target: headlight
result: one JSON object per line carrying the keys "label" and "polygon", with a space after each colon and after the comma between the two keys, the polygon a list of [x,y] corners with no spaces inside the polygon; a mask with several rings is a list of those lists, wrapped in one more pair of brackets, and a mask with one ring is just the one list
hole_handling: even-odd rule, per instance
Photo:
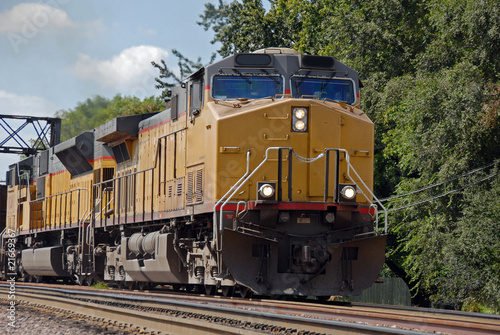
{"label": "headlight", "polygon": [[294,115],[296,119],[303,120],[306,115],[306,110],[303,108],[295,108],[294,111]]}
{"label": "headlight", "polygon": [[305,125],[304,121],[300,120],[295,123],[294,128],[298,131],[303,131],[305,127]]}
{"label": "headlight", "polygon": [[257,182],[257,195],[257,203],[271,203],[276,201],[276,183],[274,182]]}
{"label": "headlight", "polygon": [[275,190],[273,186],[269,184],[263,184],[259,189],[259,194],[264,198],[268,199],[274,196]]}
{"label": "headlight", "polygon": [[303,132],[307,131],[307,115],[308,111],[307,108],[301,107],[297,107],[293,109],[292,116],[293,114],[292,125],[293,131],[298,132]]}
{"label": "headlight", "polygon": [[354,187],[349,185],[342,187],[340,194],[341,192],[342,197],[343,197],[348,200],[350,200],[354,199],[356,195],[356,191]]}

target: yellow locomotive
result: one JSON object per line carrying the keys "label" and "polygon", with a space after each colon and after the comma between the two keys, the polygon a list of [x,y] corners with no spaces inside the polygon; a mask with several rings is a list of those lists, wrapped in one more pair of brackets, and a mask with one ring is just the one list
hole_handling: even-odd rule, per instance
{"label": "yellow locomotive", "polygon": [[71,279],[82,284],[102,280],[122,286],[142,288],[159,284],[202,289],[209,295],[220,289],[225,296],[238,291],[243,297],[251,293],[306,296],[357,295],[374,282],[384,262],[386,227],[378,228],[376,199],[373,194],[374,125],[359,108],[359,81],[357,72],[329,56],[302,55],[291,49],[271,48],[249,53],[239,53],[200,69],[171,91],[167,109],[161,113],[120,117],[11,166],[8,175],[7,231],[17,234],[18,271],[29,280]]}

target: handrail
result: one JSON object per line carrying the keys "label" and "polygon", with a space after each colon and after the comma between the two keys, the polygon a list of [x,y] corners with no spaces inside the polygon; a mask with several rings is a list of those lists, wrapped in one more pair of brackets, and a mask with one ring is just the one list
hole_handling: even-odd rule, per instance
{"label": "handrail", "polygon": [[4,237],[6,230],[7,232],[7,227],[5,227],[0,234],[0,246],[1,250],[4,250],[4,240],[3,235]]}
{"label": "handrail", "polygon": [[[388,223],[388,219],[387,210],[380,201],[368,187],[355,169],[350,162],[350,157],[346,149],[337,149],[340,151],[344,152],[346,156],[347,170],[347,174],[350,180],[357,184],[351,176],[348,170],[352,169],[358,179],[370,194],[376,201],[374,202],[369,199],[361,188],[360,190],[363,195],[372,205],[376,202],[380,205],[384,212],[384,234],[387,234]],[[378,231],[378,211],[375,207],[376,217],[376,231]]]}
{"label": "handrail", "polygon": [[[238,192],[242,185],[246,183],[261,167],[268,159],[269,150],[276,149],[280,149],[280,147],[271,147],[267,148],[265,156],[262,162],[248,175],[246,177],[244,176],[239,180],[242,180],[239,184],[239,181],[226,193],[226,195],[234,189],[234,190],[224,202],[221,206],[220,211],[220,220],[219,224],[220,226],[220,230],[222,230],[222,223],[223,209],[225,206],[234,195]],[[220,203],[221,199],[217,202]],[[247,174],[248,172],[248,167],[247,169]]]}
{"label": "handrail", "polygon": [[[213,239],[215,242],[215,249],[218,253],[219,252],[221,251],[218,246],[218,235],[217,214],[217,207],[229,194],[233,189],[239,185],[242,180],[246,177],[249,172],[250,152],[250,150],[248,150],[246,160],[247,158],[246,170],[245,174],[231,187],[229,191],[225,194],[215,203],[213,213],[213,228],[214,226],[213,235]],[[222,221],[222,207],[221,209],[221,223]],[[221,230],[222,228],[222,222],[221,224]],[[241,187],[241,185],[237,188]],[[232,197],[231,195],[230,198]]]}
{"label": "handrail", "polygon": [[[283,147],[269,147],[266,151],[265,157],[253,171],[249,174],[249,162],[247,156],[247,170],[243,176],[234,184],[226,194],[217,201],[214,207],[213,222],[214,220],[214,239],[216,242],[216,251],[220,252],[221,250],[218,241],[218,234],[223,228],[223,211],[224,207],[233,197],[238,191],[262,166],[269,158],[269,150],[289,150],[294,151],[293,148]],[[345,154],[347,166],[347,175],[357,187],[360,192],[370,204],[370,208],[374,208],[375,212],[375,231],[378,235],[379,222],[378,221],[378,212],[377,203],[381,207],[385,214],[384,230],[384,234],[387,234],[388,219],[387,218],[387,210],[362,179],[350,161],[350,157],[348,151],[345,149],[334,149],[328,148],[314,159],[310,161],[304,161],[307,163],[317,160],[325,156],[324,153],[331,151],[343,152]],[[220,208],[219,221],[217,226],[217,206],[222,202],[223,202]],[[372,201],[358,184],[359,182],[372,197],[374,201]],[[351,176],[351,169],[358,179],[357,183]]]}
{"label": "handrail", "polygon": [[[85,206],[85,210],[81,216],[78,220],[78,247],[77,252],[83,251],[83,238],[82,234],[84,231],[83,223],[84,223],[88,216],[92,214],[92,210],[89,211],[90,197],[90,191],[86,188],[77,188],[72,190],[64,192],[51,195],[41,198],[30,201],[30,205],[33,203],[46,201],[52,198],[62,197],[62,196],[70,193],[83,191],[87,192],[87,197],[85,198],[86,202]],[[78,195],[78,202],[80,202],[80,195]]]}
{"label": "handrail", "polygon": [[[5,227],[0,234],[0,246],[1,250],[5,250],[5,241],[4,236],[7,230],[7,227]],[[0,275],[2,275],[3,270],[7,268],[4,267],[3,269],[0,269]],[[7,273],[6,271],[5,275]]]}
{"label": "handrail", "polygon": [[89,194],[89,190],[85,188],[77,188],[72,190],[64,192],[51,195],[33,200],[29,201],[30,205],[33,203],[40,202],[56,197],[71,193],[78,191],[86,191],[87,193],[86,209],[84,213],[82,214],[81,218],[78,218],[78,220],[79,226],[82,221],[82,218],[87,215],[88,210],[88,206],[90,202]]}
{"label": "handrail", "polygon": [[[247,212],[248,203],[245,201],[240,201],[237,203],[236,212],[236,218],[238,218],[242,213]],[[243,203],[244,207],[242,211],[240,213],[239,210],[240,203]]]}
{"label": "handrail", "polygon": [[[101,215],[103,211],[114,199],[114,197],[112,197],[105,205],[105,206],[100,209],[97,213],[93,210],[89,214],[88,216],[92,214],[92,212],[95,214],[92,216],[93,222],[97,221],[97,220]],[[87,226],[87,230],[86,239],[87,244],[90,244],[90,230],[92,226],[92,224],[91,224]],[[99,194],[99,198],[96,200],[97,202],[94,207],[96,207],[102,203],[103,198]],[[102,190],[101,194],[107,191],[112,190],[113,190],[113,187],[107,187]]]}
{"label": "handrail", "polygon": [[[95,207],[101,204],[101,203],[103,199],[101,196],[103,192],[108,192],[114,189],[113,187],[108,187],[104,188],[99,196],[100,197],[96,200],[97,202],[95,206]],[[105,204],[106,205],[99,210],[99,211],[94,217],[95,221],[101,215],[103,211],[114,199],[114,197],[113,197]]]}

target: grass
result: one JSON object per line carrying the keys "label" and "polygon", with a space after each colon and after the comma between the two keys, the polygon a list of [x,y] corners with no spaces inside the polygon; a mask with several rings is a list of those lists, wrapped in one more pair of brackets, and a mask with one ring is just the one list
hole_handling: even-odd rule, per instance
{"label": "grass", "polygon": [[109,288],[107,283],[103,281],[99,281],[99,282],[91,286],[92,288],[101,289],[109,289]]}

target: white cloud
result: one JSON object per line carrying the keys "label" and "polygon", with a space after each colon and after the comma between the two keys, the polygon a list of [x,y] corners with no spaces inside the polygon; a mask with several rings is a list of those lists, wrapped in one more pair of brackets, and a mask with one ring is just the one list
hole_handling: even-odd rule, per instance
{"label": "white cloud", "polygon": [[37,33],[39,29],[50,27],[61,29],[75,28],[77,24],[73,22],[66,12],[58,8],[46,4],[34,3],[24,3],[16,6],[11,9],[0,14],[0,33],[10,33],[23,34],[23,37],[28,38]]}
{"label": "white cloud", "polygon": [[161,48],[152,46],[142,45],[128,48],[124,50],[119,54],[108,60],[100,60],[84,54],[80,54],[77,62],[73,69],[74,72],[78,77],[95,81],[103,88],[114,88],[115,90],[136,95],[143,95],[154,90],[154,77],[158,76],[158,72],[151,66],[151,61],[159,62],[162,59],[167,60],[169,53],[165,50]]}
{"label": "white cloud", "polygon": [[20,4],[7,11],[0,13],[0,33],[6,36],[13,50],[16,52],[20,51],[20,47],[26,45],[32,40],[42,35],[47,36],[51,38],[55,36],[59,37],[72,38],[79,35],[88,38],[92,37],[99,32],[104,30],[104,25],[102,20],[98,20],[86,22],[79,22],[73,21],[65,11],[59,8],[60,5],[65,3],[69,0],[47,0],[46,2],[52,4],[30,3],[26,3]]}
{"label": "white cloud", "polygon": [[26,115],[35,116],[52,117],[59,108],[58,108],[57,104],[42,97],[34,96],[19,95],[0,90],[0,114],[15,115]]}

